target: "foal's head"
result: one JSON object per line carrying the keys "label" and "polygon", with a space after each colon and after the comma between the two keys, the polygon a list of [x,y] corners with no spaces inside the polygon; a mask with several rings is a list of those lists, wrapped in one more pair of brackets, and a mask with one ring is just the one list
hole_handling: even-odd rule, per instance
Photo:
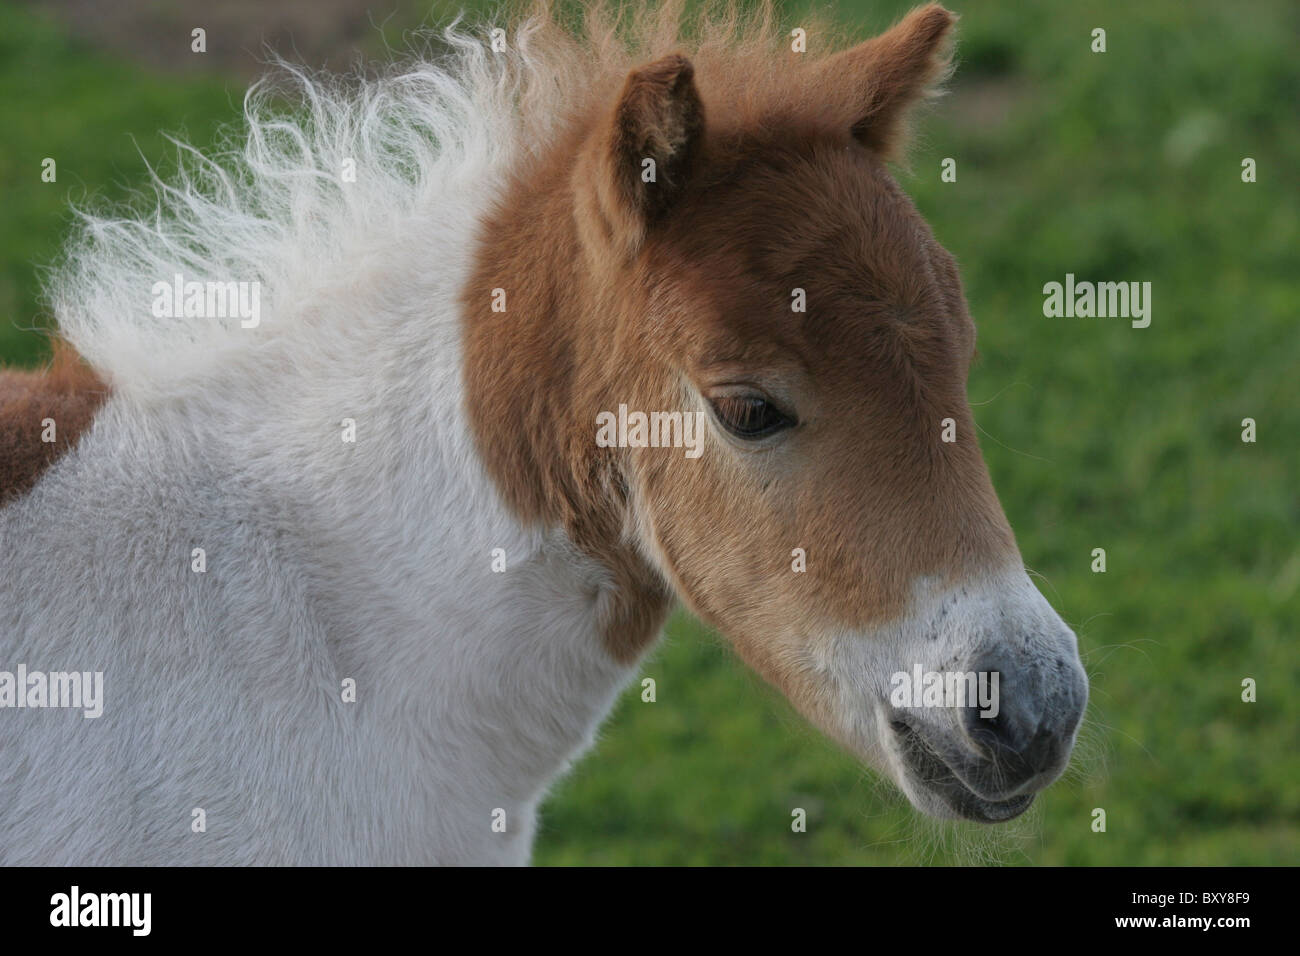
{"label": "foal's head", "polygon": [[[941,74],[952,15],[932,5],[918,10],[880,37],[790,74],[790,90],[753,87],[718,64],[671,54],[635,69],[582,137],[567,185],[592,325],[603,330],[598,348],[575,340],[565,357],[579,366],[566,393],[588,444],[584,468],[605,469],[625,504],[626,535],[675,592],[813,721],[892,776],[917,807],[936,815],[997,822],[1019,814],[1066,766],[1088,692],[1073,634],[1030,583],[981,456],[964,389],[976,339],[955,264],[886,169],[908,109]],[[593,449],[596,411],[700,411],[705,429],[703,455],[689,458],[680,448]],[[932,673],[989,673],[986,700],[935,696]]]}

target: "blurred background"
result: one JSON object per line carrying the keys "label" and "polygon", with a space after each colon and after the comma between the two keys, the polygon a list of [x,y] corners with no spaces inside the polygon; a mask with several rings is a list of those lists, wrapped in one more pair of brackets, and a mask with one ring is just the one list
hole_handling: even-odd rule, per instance
{"label": "blurred background", "polygon": [[[1073,768],[1022,820],[998,829],[920,821],[890,786],[833,746],[739,664],[723,640],[680,612],[641,674],[657,680],[657,702],[641,703],[639,682],[624,694],[594,749],[554,791],[544,808],[534,860],[541,864],[835,864],[946,863],[1177,865],[1300,863],[1300,265],[1299,5],[1290,0],[1087,0],[948,0],[961,17],[953,91],[926,115],[902,183],[960,265],[981,342],[969,389],[992,478],[1039,587],[1078,634],[1093,688],[1088,718]],[[69,205],[127,200],[146,184],[144,157],[166,170],[175,156],[162,131],[204,147],[237,115],[245,84],[263,70],[265,43],[292,60],[336,68],[391,55],[412,27],[446,25],[462,6],[481,15],[489,5],[361,0],[112,2],[0,3],[0,362],[35,366],[48,354],[39,276],[56,258],[70,227]],[[1044,318],[1042,286],[1070,272],[1079,280],[1152,282],[1152,325],[1136,330],[1124,319]],[[864,39],[885,28],[912,3],[841,0],[821,7]],[[207,30],[207,54],[190,52],[192,28]],[[957,159],[957,182],[940,182],[943,158]],[[41,182],[43,158],[57,159],[57,183]],[[791,832],[791,811],[807,810],[807,833]],[[799,25],[803,5],[784,6],[786,30]],[[1242,702],[1242,680],[1257,680],[1257,703]],[[1093,29],[1106,29],[1106,53],[1091,52]],[[1240,440],[1245,417],[1257,421],[1257,442]],[[1256,161],[1257,183],[1241,181],[1245,157]],[[1106,573],[1092,572],[1094,548],[1106,549]],[[1093,832],[1094,808],[1106,811],[1106,832]]]}

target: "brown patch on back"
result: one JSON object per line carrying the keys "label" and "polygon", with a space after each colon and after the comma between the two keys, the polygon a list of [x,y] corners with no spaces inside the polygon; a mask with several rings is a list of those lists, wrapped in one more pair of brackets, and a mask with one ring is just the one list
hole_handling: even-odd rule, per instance
{"label": "brown patch on back", "polygon": [[[59,457],[75,447],[81,435],[87,430],[109,393],[107,384],[63,340],[56,340],[51,364],[43,370],[0,369],[0,506],[30,490]],[[43,433],[47,432],[46,420],[53,420],[54,442],[43,441]]]}

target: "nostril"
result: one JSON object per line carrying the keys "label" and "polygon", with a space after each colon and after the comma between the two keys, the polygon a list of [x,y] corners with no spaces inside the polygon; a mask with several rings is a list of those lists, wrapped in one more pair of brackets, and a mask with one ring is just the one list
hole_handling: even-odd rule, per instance
{"label": "nostril", "polygon": [[966,715],[968,735],[1007,781],[1024,781],[1059,768],[1070,743],[1047,725],[1031,727],[1005,710],[994,717],[980,718],[977,711],[968,710]]}
{"label": "nostril", "polygon": [[1009,655],[1004,650],[978,655],[970,664],[977,676],[987,674],[988,694],[980,697],[981,706],[962,707],[961,721],[969,743],[978,750],[985,766],[979,773],[989,786],[1009,790],[1057,775],[1064,768],[1086,700],[1087,686],[1081,667],[1067,668],[1063,675],[1059,656],[1042,659]]}
{"label": "nostril", "polygon": [[1030,724],[1003,703],[995,715],[983,716],[984,711],[977,707],[965,708],[964,717],[966,730],[971,739],[986,749],[995,752],[1019,753],[1030,745],[1038,728]]}

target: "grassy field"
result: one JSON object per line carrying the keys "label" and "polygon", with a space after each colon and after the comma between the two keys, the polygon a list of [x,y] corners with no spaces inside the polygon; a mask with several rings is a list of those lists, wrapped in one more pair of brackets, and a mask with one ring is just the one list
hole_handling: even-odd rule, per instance
{"label": "grassy field", "polygon": [[[1291,0],[1035,3],[950,0],[963,16],[954,91],[929,114],[902,182],[961,265],[983,353],[969,385],[994,483],[1041,589],[1078,633],[1093,687],[1088,724],[1074,769],[1021,821],[998,830],[920,822],[890,787],[828,743],[739,665],[723,640],[681,614],[643,672],[658,681],[657,703],[628,690],[594,749],[547,801],[536,853],[537,863],[856,864],[993,861],[1011,864],[1298,864],[1300,856],[1300,367],[1300,125],[1300,74],[1294,54],[1300,10]],[[165,160],[164,129],[204,145],[237,108],[241,85],[218,76],[159,74],[73,43],[63,28],[23,8],[0,3],[0,187],[0,358],[30,365],[42,355],[38,266],[53,262],[69,221],[68,201],[122,198],[144,181],[143,155]],[[1134,330],[1125,319],[1044,318],[1042,286],[1070,274],[1083,279],[1152,282],[1152,325]],[[909,4],[840,2],[832,9],[864,36],[884,27]],[[58,159],[57,184],[39,181],[43,157]],[[791,833],[793,807],[808,810],[808,832]],[[942,158],[957,159],[957,182],[940,182]],[[1241,702],[1241,681],[1258,680],[1258,702]],[[1090,52],[1092,29],[1107,30],[1107,52]],[[1256,160],[1258,182],[1242,183],[1242,158]],[[1241,420],[1257,421],[1258,442],[1243,443]],[[1093,548],[1106,549],[1107,572],[1091,572]],[[1093,808],[1107,811],[1106,833],[1092,832]]]}

